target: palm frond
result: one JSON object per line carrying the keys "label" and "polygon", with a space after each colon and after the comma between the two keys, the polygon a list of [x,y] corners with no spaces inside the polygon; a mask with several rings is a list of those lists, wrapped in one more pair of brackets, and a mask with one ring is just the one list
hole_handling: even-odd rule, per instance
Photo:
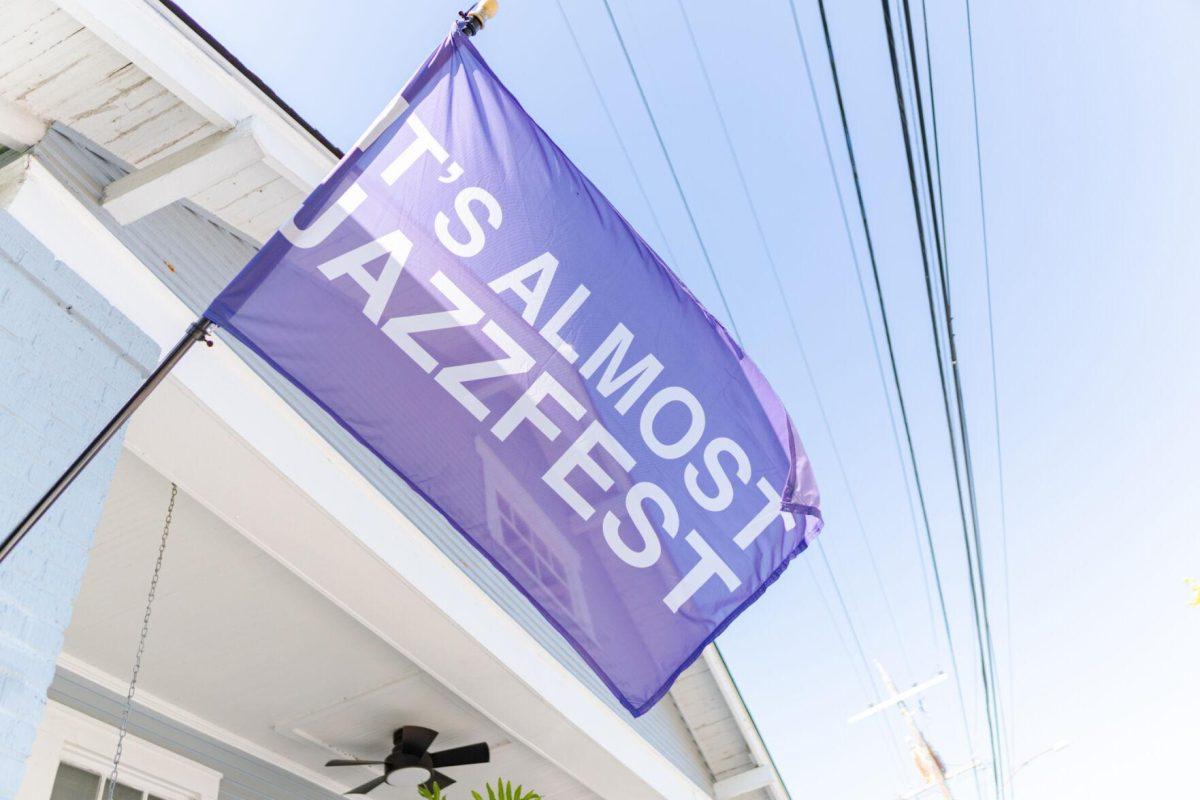
{"label": "palm frond", "polygon": [[442,795],[440,785],[434,782],[431,790],[423,784],[417,787],[419,796],[425,800],[448,800]]}
{"label": "palm frond", "polygon": [[[494,787],[491,783],[484,786],[487,792],[487,800],[542,800],[541,795],[531,790],[525,791],[523,785],[519,784],[514,788],[511,781],[506,781],[502,778],[498,778]],[[472,791],[472,800],[485,800],[478,792]]]}

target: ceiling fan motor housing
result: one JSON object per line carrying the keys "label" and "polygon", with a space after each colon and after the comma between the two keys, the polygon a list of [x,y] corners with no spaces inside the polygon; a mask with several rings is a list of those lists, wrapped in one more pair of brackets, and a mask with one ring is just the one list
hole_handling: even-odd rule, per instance
{"label": "ceiling fan motor housing", "polygon": [[[454,783],[454,779],[440,771],[441,768],[486,763],[490,760],[489,746],[484,742],[430,753],[429,748],[438,735],[437,731],[420,726],[407,725],[395,730],[393,734],[393,748],[383,762],[348,759],[335,759],[327,762],[328,767],[379,765],[383,766],[383,774],[375,779],[348,791],[347,794],[366,794],[382,784],[431,787],[435,782],[443,789]],[[408,773],[403,780],[392,781],[392,775],[402,771]],[[421,770],[420,780],[413,780],[418,777],[409,771]]]}
{"label": "ceiling fan motor housing", "polygon": [[393,736],[394,748],[385,759],[385,777],[389,778],[388,783],[391,784],[390,776],[395,772],[407,769],[422,769],[425,773],[425,777],[415,783],[423,783],[433,778],[434,771],[433,760],[427,749],[437,736],[437,731],[419,726],[408,725],[395,730]]}

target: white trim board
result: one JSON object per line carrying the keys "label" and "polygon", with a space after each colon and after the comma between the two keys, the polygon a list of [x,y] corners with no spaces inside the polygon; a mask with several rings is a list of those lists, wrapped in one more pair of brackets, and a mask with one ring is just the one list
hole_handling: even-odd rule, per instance
{"label": "white trim board", "polygon": [[299,189],[308,191],[320,183],[336,163],[336,157],[269,100],[243,76],[210,55],[206,46],[190,32],[183,31],[169,20],[160,6],[145,0],[54,0],[61,8],[220,129],[232,128],[240,122],[250,120],[266,161]]}
{"label": "white trim board", "polygon": [[702,657],[708,667],[725,702],[731,711],[738,728],[747,744],[758,769],[764,770],[768,779],[761,786],[767,790],[773,800],[789,800],[789,796],[775,765],[760,736],[753,720],[716,644],[712,643],[703,650]]}
{"label": "white trim board", "polygon": [[11,101],[0,97],[0,145],[13,149],[18,149],[38,142],[46,132],[48,124]]}
{"label": "white trim board", "polygon": [[[26,768],[25,776],[14,800],[47,800],[50,796],[59,764],[63,762],[106,778],[110,773],[118,736],[117,728],[54,701],[48,701]],[[118,782],[167,800],[217,800],[222,774],[136,736],[127,735],[124,740]]]}
{"label": "white trim board", "polygon": [[[248,755],[278,767],[308,782],[335,793],[342,792],[344,785],[331,778],[329,774],[318,772],[231,732],[197,715],[140,688],[136,695],[135,706],[151,711],[171,720],[183,727],[227,745]],[[128,689],[128,680],[116,677],[83,660],[64,652],[57,658],[57,665],[63,670],[113,693],[119,697],[124,696]]]}
{"label": "white trim board", "polygon": [[109,184],[105,189],[102,205],[121,225],[126,225],[170,204],[207,189],[262,160],[263,154],[247,123],[229,130],[218,132],[156,161]]}

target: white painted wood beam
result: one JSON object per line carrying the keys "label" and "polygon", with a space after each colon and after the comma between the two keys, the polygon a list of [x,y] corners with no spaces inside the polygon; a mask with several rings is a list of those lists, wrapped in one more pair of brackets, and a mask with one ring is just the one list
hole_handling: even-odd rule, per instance
{"label": "white painted wood beam", "polygon": [[790,796],[776,770],[770,755],[742,698],[715,643],[704,649],[702,656],[711,673],[724,700],[733,715],[735,721],[758,767],[768,770],[771,778],[764,786],[773,800],[789,800]]}
{"label": "white painted wood beam", "polygon": [[218,127],[228,127],[239,121],[253,118],[256,126],[255,134],[262,146],[267,163],[298,188],[307,192],[319,184],[336,164],[337,159],[329,151],[192,33],[173,23],[169,13],[158,4],[141,0],[54,0],[61,8]]}
{"label": "white painted wood beam", "polygon": [[47,130],[48,124],[11,101],[0,98],[0,145],[13,149],[19,149],[39,142]]}
{"label": "white painted wood beam", "polygon": [[203,191],[261,160],[263,153],[248,125],[240,125],[233,129],[217,133],[150,164],[111,183],[104,192],[103,206],[122,225],[128,224],[176,201]]}
{"label": "white painted wood beam", "polygon": [[770,786],[774,778],[773,770],[766,766],[758,766],[724,779],[715,783],[713,788],[716,800],[734,800],[756,790]]}

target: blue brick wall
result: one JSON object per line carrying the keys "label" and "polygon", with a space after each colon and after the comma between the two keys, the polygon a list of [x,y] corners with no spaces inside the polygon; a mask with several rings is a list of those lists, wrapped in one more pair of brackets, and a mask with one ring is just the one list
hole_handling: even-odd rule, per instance
{"label": "blue brick wall", "polygon": [[[9,216],[0,209],[0,531],[8,532],[136,387],[158,359],[158,347]],[[13,797],[20,783],[82,576],[120,446],[114,441],[91,465],[0,567],[0,799]]]}

